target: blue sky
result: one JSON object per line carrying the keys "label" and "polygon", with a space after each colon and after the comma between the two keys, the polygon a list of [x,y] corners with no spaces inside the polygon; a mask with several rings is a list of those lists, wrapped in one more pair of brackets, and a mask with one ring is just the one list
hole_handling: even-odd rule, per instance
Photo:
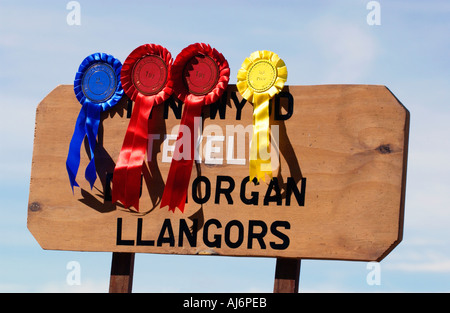
{"label": "blue sky", "polygon": [[[381,262],[381,279],[379,285],[367,285],[366,278],[370,271],[365,262],[302,260],[300,287],[301,292],[450,292],[450,164],[450,125],[450,37],[450,1],[380,1],[381,24],[371,26],[366,22],[368,1],[351,0],[341,1],[227,1],[93,1],[79,0],[81,25],[68,25],[66,18],[70,11],[66,9],[67,1],[42,1],[0,0],[0,117],[0,292],[103,292],[108,290],[111,253],[52,251],[43,251],[26,228],[28,194],[32,155],[35,111],[37,104],[59,84],[72,84],[75,72],[83,58],[96,51],[108,52],[123,61],[134,48],[147,42],[164,45],[175,56],[185,47],[194,42],[206,42],[224,54],[230,64],[232,83],[244,58],[257,49],[275,51],[287,64],[289,74],[287,85],[345,84],[385,84],[411,112],[411,123],[403,242]],[[209,257],[138,254],[135,263],[134,292],[272,292],[275,260],[264,258]],[[80,264],[81,284],[73,286],[66,284],[67,263],[74,260]]]}

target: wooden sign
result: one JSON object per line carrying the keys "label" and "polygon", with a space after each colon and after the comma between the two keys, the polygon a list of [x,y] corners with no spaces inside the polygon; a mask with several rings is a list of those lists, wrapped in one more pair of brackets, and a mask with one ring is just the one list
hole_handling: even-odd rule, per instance
{"label": "wooden sign", "polygon": [[98,178],[92,190],[83,176],[88,160],[87,145],[82,147],[80,169],[77,180],[80,186],[72,193],[65,166],[69,144],[80,107],[70,84],[56,87],[38,106],[37,113],[28,212],[28,228],[44,249],[94,251],[161,253],[355,260],[382,260],[402,239],[409,123],[409,112],[386,87],[366,85],[287,86],[271,103],[272,156],[273,180],[262,181],[257,185],[249,179],[248,159],[253,107],[240,96],[235,85],[230,85],[221,101],[203,110],[203,117],[198,124],[202,134],[196,163],[193,167],[185,212],[171,212],[159,206],[168,172],[183,105],[171,98],[152,112],[150,123],[158,123],[159,134],[149,134],[148,158],[158,162],[144,163],[139,213],[111,202],[111,187],[112,175],[122,144],[132,107],[125,99],[102,115],[95,155]]}

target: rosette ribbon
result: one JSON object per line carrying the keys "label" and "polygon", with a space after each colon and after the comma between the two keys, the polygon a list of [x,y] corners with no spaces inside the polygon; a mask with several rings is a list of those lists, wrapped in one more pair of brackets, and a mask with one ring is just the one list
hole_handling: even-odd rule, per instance
{"label": "rosette ribbon", "polygon": [[169,98],[173,91],[170,76],[170,71],[172,63],[172,58],[170,52],[162,46],[154,44],[145,44],[132,51],[123,64],[121,75],[122,86],[128,97],[135,102],[129,123],[113,176],[112,197],[113,202],[120,201],[127,208],[132,206],[139,212],[139,200],[141,185],[141,177],[142,167],[147,150],[148,140],[148,135],[156,132],[154,123],[149,123],[149,117],[153,107],[162,103]]}
{"label": "rosette ribbon", "polygon": [[104,53],[94,53],[85,58],[80,65],[75,77],[74,84],[74,90],[76,97],[82,106],[76,121],[74,132],[70,142],[68,156],[66,162],[66,166],[72,190],[75,186],[79,187],[76,178],[80,162],[80,151],[83,140],[87,136],[89,146],[90,160],[85,171],[85,177],[90,184],[91,190],[97,177],[96,172],[94,154],[101,112],[108,110],[118,103],[122,97],[123,91],[120,79],[120,74],[122,66],[121,62],[112,56]]}
{"label": "rosette ribbon", "polygon": [[[219,100],[228,86],[230,71],[228,63],[223,55],[209,45],[202,43],[195,43],[182,50],[177,56],[172,67],[172,78],[174,82],[174,93],[184,104],[184,108],[174,152],[166,183],[161,201],[161,208],[168,205],[170,210],[174,212],[177,206],[183,213],[184,210],[187,192],[194,159],[194,151],[196,147],[197,138],[195,138],[194,122],[195,118],[201,116],[203,106],[208,105]],[[190,137],[189,139],[183,130],[187,127],[190,131]]]}
{"label": "rosette ribbon", "polygon": [[287,69],[283,60],[276,54],[272,52],[263,50],[254,52],[249,57],[245,59],[237,75],[237,88],[243,98],[252,103],[254,107],[253,112],[253,129],[252,140],[250,150],[250,158],[249,162],[250,168],[250,180],[256,178],[258,182],[261,178],[265,181],[266,173],[272,179],[272,173],[270,153],[270,134],[269,107],[270,101],[275,95],[281,91],[287,79]]}

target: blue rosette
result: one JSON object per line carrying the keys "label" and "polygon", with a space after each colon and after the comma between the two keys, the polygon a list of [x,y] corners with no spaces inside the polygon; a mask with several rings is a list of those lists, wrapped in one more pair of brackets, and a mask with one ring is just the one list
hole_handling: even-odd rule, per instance
{"label": "blue rosette", "polygon": [[121,99],[124,93],[122,88],[120,76],[122,65],[120,61],[111,55],[103,53],[94,53],[85,58],[80,65],[74,81],[74,90],[76,97],[82,106],[76,121],[75,129],[70,143],[66,166],[72,190],[75,186],[79,187],[76,178],[80,162],[80,151],[83,140],[87,137],[89,145],[90,161],[85,171],[85,178],[89,182],[92,190],[95,181],[97,177],[95,165],[94,153],[100,120],[100,114],[116,105]]}

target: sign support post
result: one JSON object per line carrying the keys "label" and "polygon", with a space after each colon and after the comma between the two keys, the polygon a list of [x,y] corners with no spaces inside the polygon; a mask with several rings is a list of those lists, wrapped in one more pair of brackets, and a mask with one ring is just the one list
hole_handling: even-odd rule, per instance
{"label": "sign support post", "polygon": [[275,272],[275,277],[273,293],[298,293],[299,286],[301,259],[283,258],[277,258]]}
{"label": "sign support post", "polygon": [[132,293],[132,288],[133,279],[134,265],[135,253],[129,253],[113,252],[112,256],[112,260],[110,280],[109,293]]}

